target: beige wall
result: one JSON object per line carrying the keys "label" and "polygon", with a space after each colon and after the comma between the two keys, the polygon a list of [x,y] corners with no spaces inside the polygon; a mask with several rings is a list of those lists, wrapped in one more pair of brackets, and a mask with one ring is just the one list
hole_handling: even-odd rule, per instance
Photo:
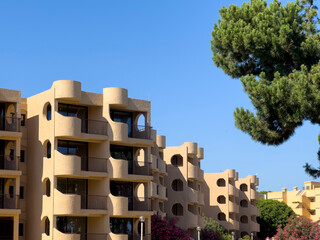
{"label": "beige wall", "polygon": [[[258,232],[258,225],[253,223],[258,212],[255,207],[249,207],[245,213],[239,206],[240,198],[244,198],[253,204],[256,197],[255,188],[259,181],[253,176],[238,180],[238,173],[233,170],[227,170],[223,173],[205,174],[201,167],[201,161],[204,157],[204,149],[199,147],[197,143],[188,142],[176,147],[166,147],[166,136],[158,135],[156,130],[151,129],[151,103],[148,101],[128,98],[128,90],[120,88],[105,88],[101,94],[82,91],[81,82],[66,80],[54,81],[50,89],[26,99],[21,99],[19,91],[0,89],[0,102],[6,102],[8,116],[13,113],[20,119],[22,114],[26,116],[26,125],[15,131],[0,131],[0,139],[7,140],[15,151],[16,156],[20,156],[20,149],[25,151],[25,163],[19,163],[17,170],[0,170],[0,177],[13,179],[7,182],[15,185],[15,192],[18,196],[20,186],[24,186],[25,198],[20,200],[20,208],[13,210],[0,209],[0,216],[12,216],[14,220],[14,240],[18,239],[18,223],[24,223],[24,235],[26,240],[49,240],[80,239],[80,235],[63,233],[57,230],[56,221],[59,216],[70,216],[87,217],[87,232],[93,234],[87,239],[127,239],[127,235],[111,233],[110,226],[110,218],[133,218],[133,233],[138,234],[139,216],[145,216],[146,235],[144,239],[150,239],[151,227],[151,216],[155,214],[165,217],[180,217],[178,225],[191,231],[192,236],[196,237],[196,227],[203,227],[203,214],[217,219],[217,213],[224,212],[227,220],[218,221],[230,231]],[[106,199],[107,208],[93,209],[81,209],[81,195],[64,194],[57,189],[57,178],[69,178],[86,179],[88,183],[88,195]],[[80,156],[64,155],[58,151],[58,140],[88,142],[88,164],[94,164],[92,169],[82,170]],[[110,181],[119,181],[132,182],[134,189],[134,199],[141,201],[133,210],[128,210],[128,197],[113,196],[110,191]],[[84,106],[88,107],[87,132],[83,132],[80,118],[61,115],[58,111],[58,103]],[[120,145],[134,148],[134,164],[140,171],[128,174],[128,160],[111,158],[110,145]],[[133,135],[128,137],[128,124],[113,121],[110,114],[112,110],[133,113]],[[226,187],[222,188],[215,186],[218,178],[226,179]],[[245,193],[238,191],[240,182],[248,185],[249,191]],[[248,224],[242,224],[239,219],[240,214],[246,214],[249,218]],[[49,235],[45,233],[45,219],[50,220]],[[216,198],[222,195],[226,197],[226,204],[220,204]],[[47,119],[47,105],[51,104],[51,120]],[[47,157],[47,142],[51,143],[51,157]],[[46,182],[50,180],[50,196],[46,195]],[[144,127],[136,127],[141,123]]]}

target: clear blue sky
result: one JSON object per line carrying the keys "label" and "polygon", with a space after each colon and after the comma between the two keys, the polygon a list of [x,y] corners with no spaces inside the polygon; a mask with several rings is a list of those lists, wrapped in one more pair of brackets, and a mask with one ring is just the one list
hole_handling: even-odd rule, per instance
{"label": "clear blue sky", "polygon": [[307,161],[317,166],[316,153],[318,149],[317,138],[319,127],[305,123],[289,141],[278,147],[265,146],[254,141],[234,126],[233,111],[238,106],[252,109],[249,99],[242,89],[240,81],[232,79],[213,65],[210,44],[212,27],[219,17],[218,11],[223,5],[227,6],[233,3],[239,5],[244,1],[236,0],[203,0],[199,1],[189,0],[160,1],[140,0],[94,0],[90,1],[60,0],[49,1],[37,0],[1,0],[0,5],[0,87],[5,88],[22,90],[22,97],[28,97],[50,88],[54,80],[63,79],[81,80],[83,91],[101,92],[104,87],[123,87],[128,89],[130,97],[150,100],[152,104],[152,126],[162,135],[167,135],[167,146],[179,145],[186,141],[195,141],[205,148],[205,158],[202,162],[202,168],[207,172],[219,172],[232,167],[240,172],[240,177],[257,173],[260,179],[260,190],[280,191],[283,186],[290,189],[294,186],[302,187],[304,181],[311,180],[303,171],[302,165]]}

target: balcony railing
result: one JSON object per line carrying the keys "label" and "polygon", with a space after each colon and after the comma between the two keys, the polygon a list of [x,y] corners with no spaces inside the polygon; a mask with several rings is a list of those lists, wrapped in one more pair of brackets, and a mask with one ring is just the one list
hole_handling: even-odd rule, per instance
{"label": "balcony railing", "polygon": [[80,119],[82,120],[81,131],[84,133],[92,134],[103,135],[107,136],[107,132],[108,126],[106,121],[93,120],[85,119]]}
{"label": "balcony railing", "polygon": [[19,157],[15,156],[8,156],[0,155],[0,171],[1,169],[4,170],[15,170],[19,169],[17,167],[17,162],[19,162]]}
{"label": "balcony railing", "polygon": [[132,125],[132,133],[128,136],[134,138],[147,139],[151,139],[151,131],[152,127],[144,125]]}
{"label": "balcony railing", "polygon": [[0,117],[0,130],[5,131],[20,132],[20,119],[14,116],[7,117],[1,116]]}
{"label": "balcony railing", "polygon": [[128,174],[139,175],[150,176],[152,175],[151,168],[151,163],[142,161],[128,161]]}
{"label": "balcony railing", "polygon": [[0,194],[0,209],[18,209],[19,207],[17,203],[17,199],[18,197],[17,195],[9,194]]}
{"label": "balcony railing", "polygon": [[81,157],[81,170],[84,171],[102,172],[107,172],[107,159],[105,158],[86,157]]}
{"label": "balcony railing", "polygon": [[139,197],[128,197],[128,210],[131,211],[152,211],[151,200],[151,198]]}
{"label": "balcony railing", "polygon": [[107,210],[107,198],[106,196],[88,195],[81,195],[81,209],[90,209],[103,210]]}

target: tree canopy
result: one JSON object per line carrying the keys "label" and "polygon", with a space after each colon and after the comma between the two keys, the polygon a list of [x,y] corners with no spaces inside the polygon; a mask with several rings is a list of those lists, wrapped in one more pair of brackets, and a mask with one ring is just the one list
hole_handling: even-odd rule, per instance
{"label": "tree canopy", "polygon": [[286,225],[289,218],[295,215],[294,211],[287,205],[283,202],[282,202],[275,200],[271,200],[259,199],[257,203],[257,206],[260,212],[260,216],[256,219],[260,225],[260,231],[257,235],[261,238],[264,239],[267,237],[271,237],[275,235],[279,226],[283,226]]}
{"label": "tree canopy", "polygon": [[[275,0],[268,5],[266,0],[251,0],[251,2],[245,3],[241,6],[232,5],[220,9],[220,19],[215,25],[212,34],[211,48],[213,52],[213,60],[216,66],[220,67],[224,72],[233,78],[240,78],[245,91],[249,96],[256,111],[255,113],[238,107],[234,113],[235,125],[241,130],[248,134],[255,140],[264,144],[275,145],[281,144],[292,136],[296,128],[302,125],[304,120],[308,120],[315,124],[320,124],[320,41],[317,14],[317,9],[312,0],[299,0],[282,5],[279,0]],[[320,168],[316,169],[306,164],[305,169],[312,177],[320,177]]]}

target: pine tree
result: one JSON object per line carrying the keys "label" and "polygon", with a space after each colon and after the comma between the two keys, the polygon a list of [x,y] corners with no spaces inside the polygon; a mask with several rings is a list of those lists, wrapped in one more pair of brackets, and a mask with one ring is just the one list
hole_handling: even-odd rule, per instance
{"label": "pine tree", "polygon": [[[241,7],[233,5],[220,9],[220,18],[212,33],[211,48],[213,52],[213,62],[232,78],[240,78],[245,91],[249,96],[255,109],[256,114],[242,108],[237,108],[234,113],[235,125],[241,130],[250,135],[256,141],[270,145],[280,145],[292,136],[296,128],[302,125],[304,120],[308,120],[315,124],[320,124],[320,39],[318,26],[317,9],[312,0],[299,0],[282,5],[279,0],[275,0],[268,5],[266,0],[252,0],[248,3],[244,3]],[[320,176],[320,168],[315,169],[306,163],[305,168],[307,173],[316,178]],[[320,162],[320,149],[318,154]]]}

